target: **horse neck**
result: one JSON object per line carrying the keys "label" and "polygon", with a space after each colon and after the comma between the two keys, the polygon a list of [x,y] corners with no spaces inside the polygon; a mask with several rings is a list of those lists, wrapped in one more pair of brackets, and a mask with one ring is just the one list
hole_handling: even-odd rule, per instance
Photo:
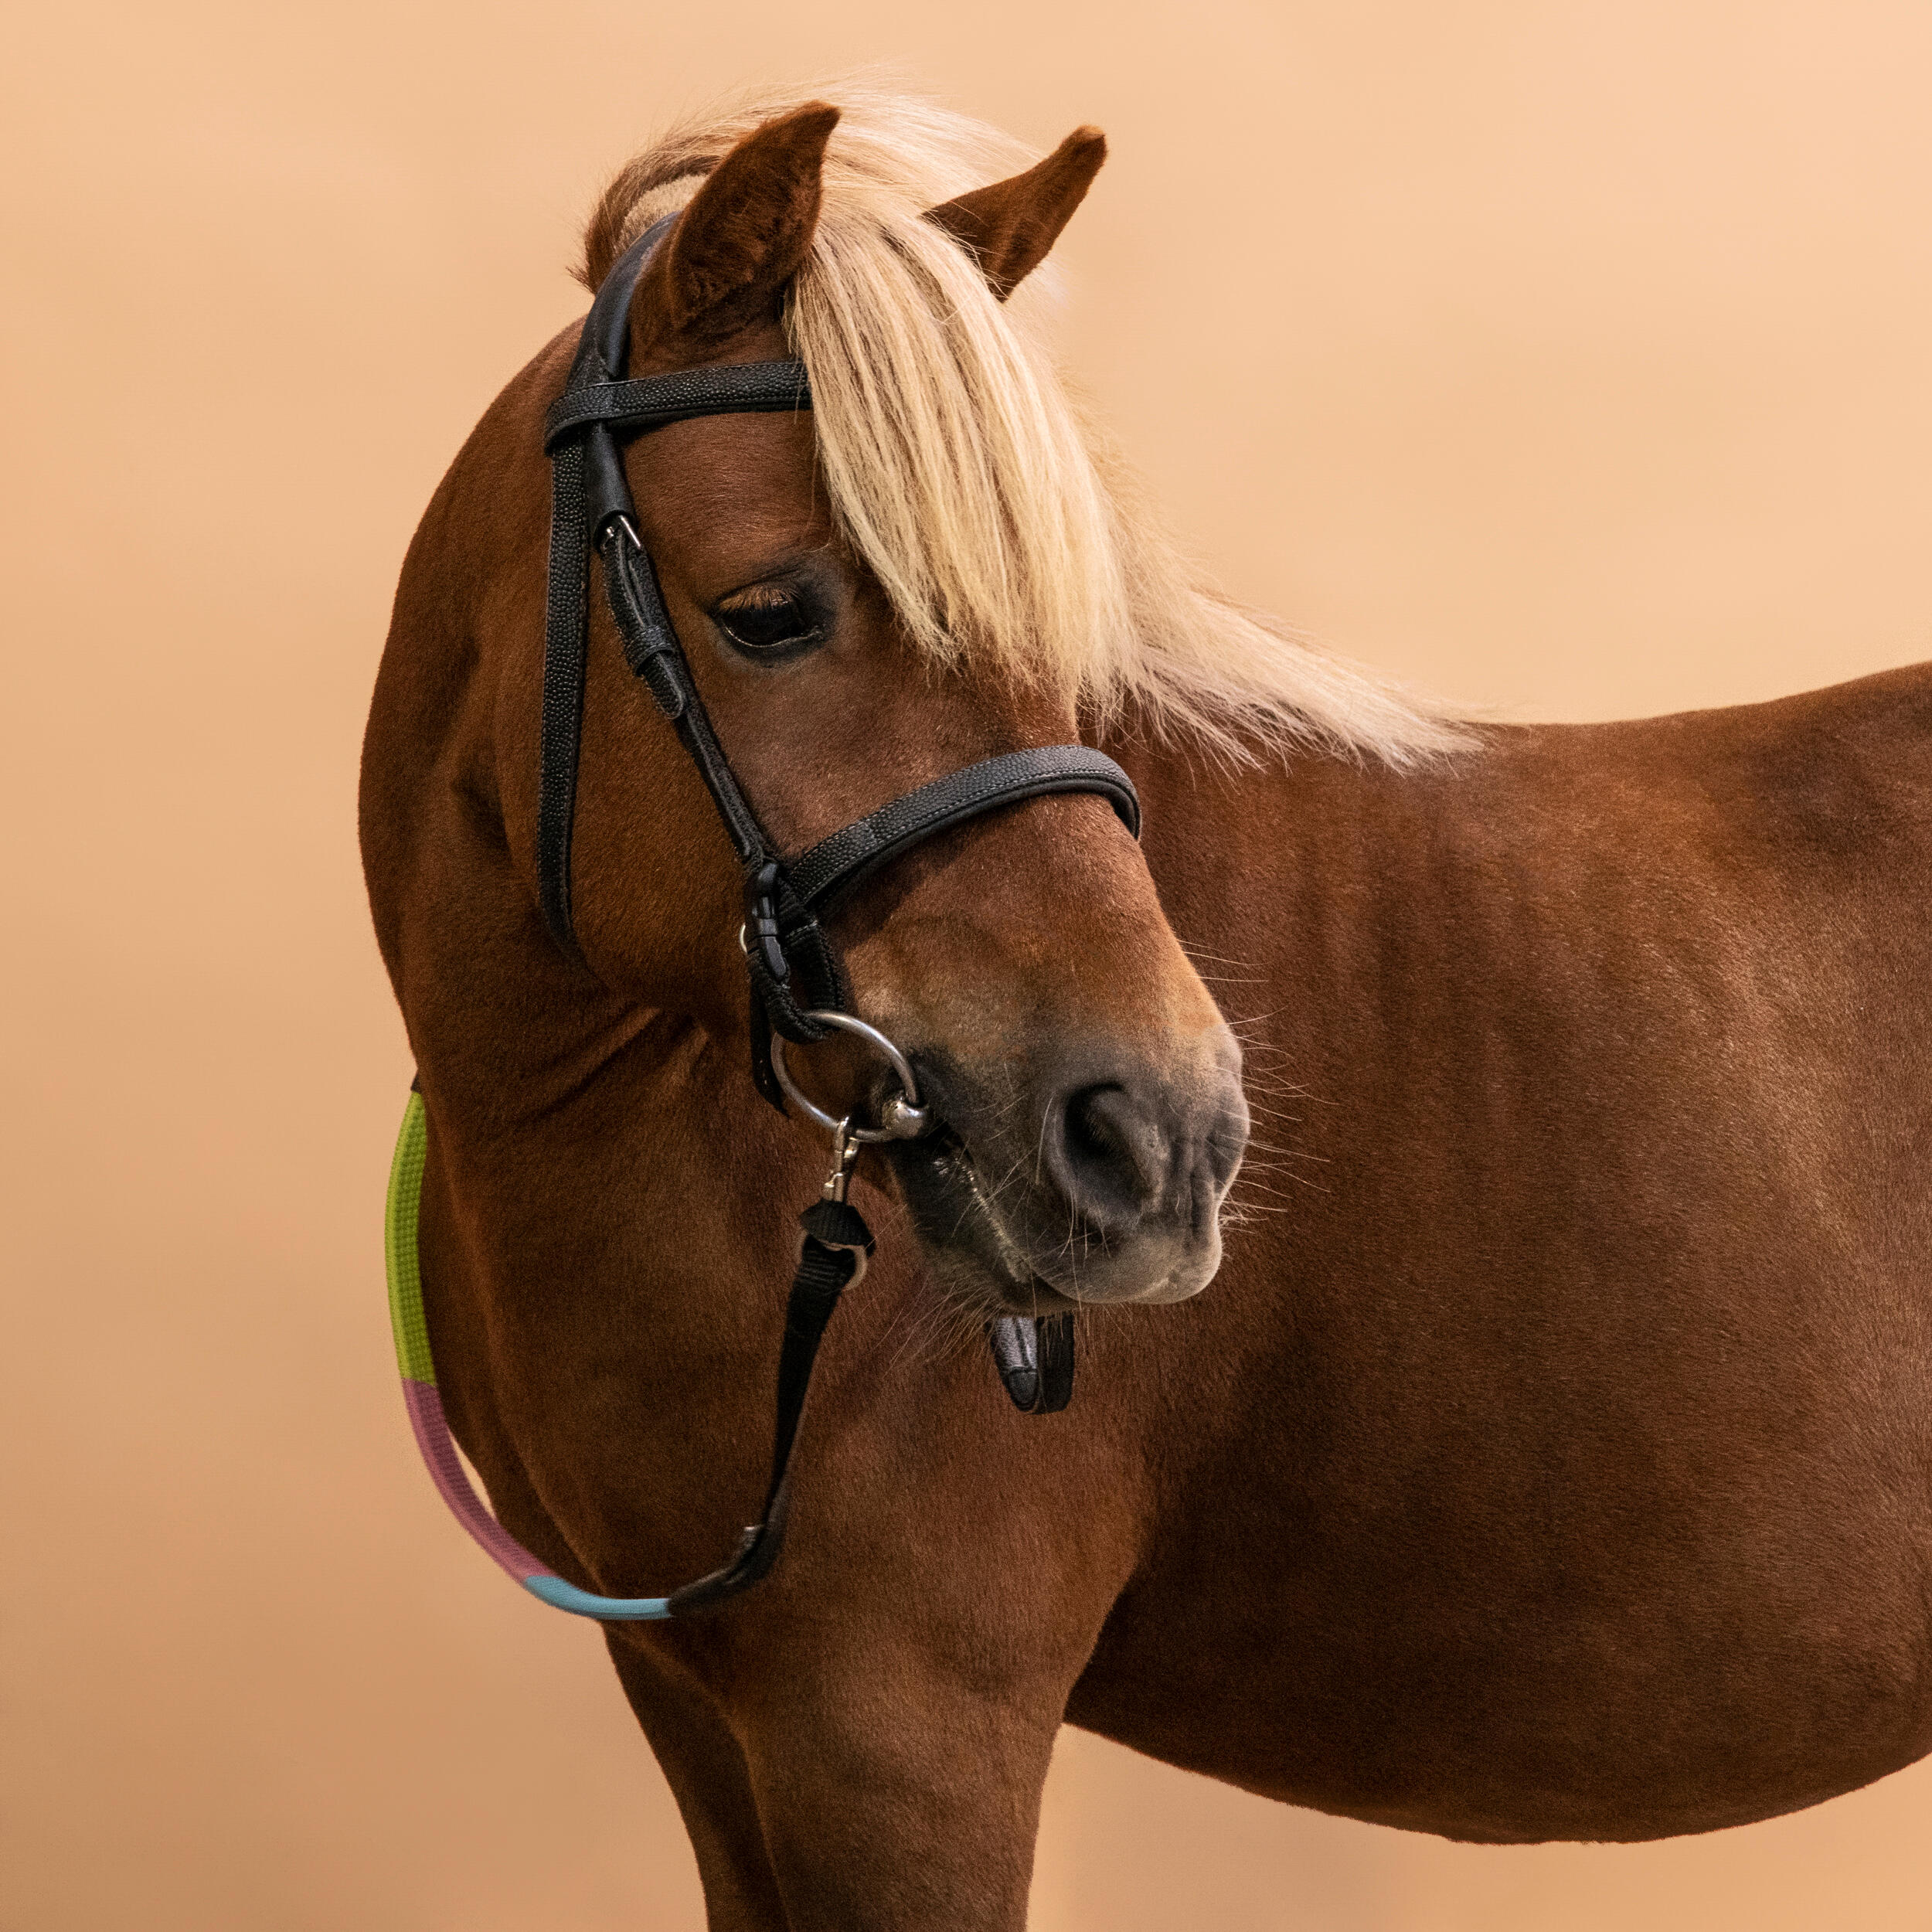
{"label": "horse neck", "polygon": [[1393,791],[1406,781],[1382,767],[1318,753],[1265,756],[1236,769],[1211,760],[1191,743],[1139,741],[1106,747],[1128,767],[1141,795],[1145,815],[1143,849],[1171,923],[1210,985],[1236,983],[1229,975],[1246,972],[1270,981],[1296,947],[1290,916],[1316,875],[1338,885],[1360,859],[1363,830],[1387,818]]}
{"label": "horse neck", "polygon": [[1446,1019],[1444,992],[1473,961],[1444,957],[1444,944],[1467,951],[1471,934],[1458,927],[1468,896],[1483,893],[1485,868],[1468,860],[1482,845],[1485,813],[1498,809],[1486,750],[1437,768],[1403,773],[1376,761],[1311,751],[1269,757],[1235,770],[1213,765],[1191,747],[1141,743],[1118,750],[1143,796],[1145,851],[1170,924],[1243,1045],[1251,1098],[1285,1083],[1328,1098],[1403,1087],[1408,1058]]}

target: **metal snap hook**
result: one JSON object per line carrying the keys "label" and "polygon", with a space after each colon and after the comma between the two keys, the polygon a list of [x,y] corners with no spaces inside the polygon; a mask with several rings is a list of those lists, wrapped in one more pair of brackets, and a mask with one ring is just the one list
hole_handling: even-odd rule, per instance
{"label": "metal snap hook", "polygon": [[862,1149],[851,1131],[849,1117],[838,1123],[833,1132],[834,1149],[832,1168],[821,1190],[821,1199],[842,1203],[846,1201],[851,1177]]}
{"label": "metal snap hook", "polygon": [[893,1042],[880,1030],[850,1015],[826,1010],[814,1010],[805,1015],[809,1019],[861,1039],[883,1054],[903,1090],[884,1102],[879,1127],[855,1128],[817,1106],[798,1087],[790,1074],[785,1056],[787,1042],[775,1033],[771,1041],[771,1063],[782,1092],[811,1121],[831,1134],[855,1144],[872,1144],[917,1138],[934,1124],[930,1109],[921,1104],[916,1076],[908,1060]]}

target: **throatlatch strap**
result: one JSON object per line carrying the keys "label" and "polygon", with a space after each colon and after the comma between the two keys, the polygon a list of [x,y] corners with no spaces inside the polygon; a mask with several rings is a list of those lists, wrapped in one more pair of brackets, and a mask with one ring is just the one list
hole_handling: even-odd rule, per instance
{"label": "throatlatch strap", "polygon": [[553,938],[573,957],[577,953],[570,901],[570,856],[580,741],[587,651],[588,554],[584,539],[583,449],[574,444],[558,451],[553,461],[553,512],[549,560],[541,724],[536,858],[540,910]]}

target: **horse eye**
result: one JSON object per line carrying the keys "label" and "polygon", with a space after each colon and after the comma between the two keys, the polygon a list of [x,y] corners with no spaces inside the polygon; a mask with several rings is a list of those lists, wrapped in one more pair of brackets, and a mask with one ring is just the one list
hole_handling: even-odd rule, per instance
{"label": "horse eye", "polygon": [[731,642],[747,655],[765,658],[798,651],[821,639],[824,627],[809,602],[791,590],[773,588],[743,593],[713,611],[714,619]]}

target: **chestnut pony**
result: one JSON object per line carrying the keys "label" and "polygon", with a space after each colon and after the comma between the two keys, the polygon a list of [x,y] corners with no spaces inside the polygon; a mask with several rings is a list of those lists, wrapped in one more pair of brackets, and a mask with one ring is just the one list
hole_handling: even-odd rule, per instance
{"label": "chestnut pony", "polygon": [[[1896,1769],[1932,1747],[1932,1250],[1927,1206],[1932,675],[1912,669],[1774,705],[1602,727],[1463,728],[1200,590],[1080,426],[1034,335],[1039,265],[1100,164],[1092,130],[1009,175],[999,138],[922,104],[856,94],[847,105],[733,112],[679,129],[619,177],[591,223],[587,280],[669,213],[628,315],[631,374],[801,357],[813,410],[679,421],[629,442],[628,478],[668,613],[725,751],[776,849],[792,853],[900,794],[989,756],[1084,738],[1128,768],[1145,809],[1141,845],[1097,797],[1033,798],[949,832],[873,875],[833,920],[856,1012],[903,1046],[944,1127],[865,1159],[852,1186],[879,1248],[829,1331],[800,1433],[785,1554],[756,1590],[692,1621],[606,1626],[619,1677],[683,1808],[715,1927],[1016,1927],[1023,1922],[1041,1785],[1063,1721],[1287,1802],[1472,1840],[1634,1839],[1724,1827],[1811,1804]],[[763,1494],[793,1217],[823,1176],[825,1142],[753,1089],[738,873],[709,799],[594,596],[571,885],[579,957],[546,930],[535,857],[549,482],[543,425],[574,352],[573,328],[510,383],[437,490],[407,557],[366,740],[361,825],[376,925],[418,1061],[430,1128],[420,1254],[445,1407],[509,1531],[569,1580],[620,1595],[662,1590],[716,1566]],[[1064,1413],[1018,1413],[984,1348],[989,1320],[1077,1308],[1081,1368]],[[791,1049],[822,1100],[862,1108],[876,1063],[831,1046]],[[1241,1057],[1264,1154],[1226,1185],[1248,1116],[1236,1086]]]}

